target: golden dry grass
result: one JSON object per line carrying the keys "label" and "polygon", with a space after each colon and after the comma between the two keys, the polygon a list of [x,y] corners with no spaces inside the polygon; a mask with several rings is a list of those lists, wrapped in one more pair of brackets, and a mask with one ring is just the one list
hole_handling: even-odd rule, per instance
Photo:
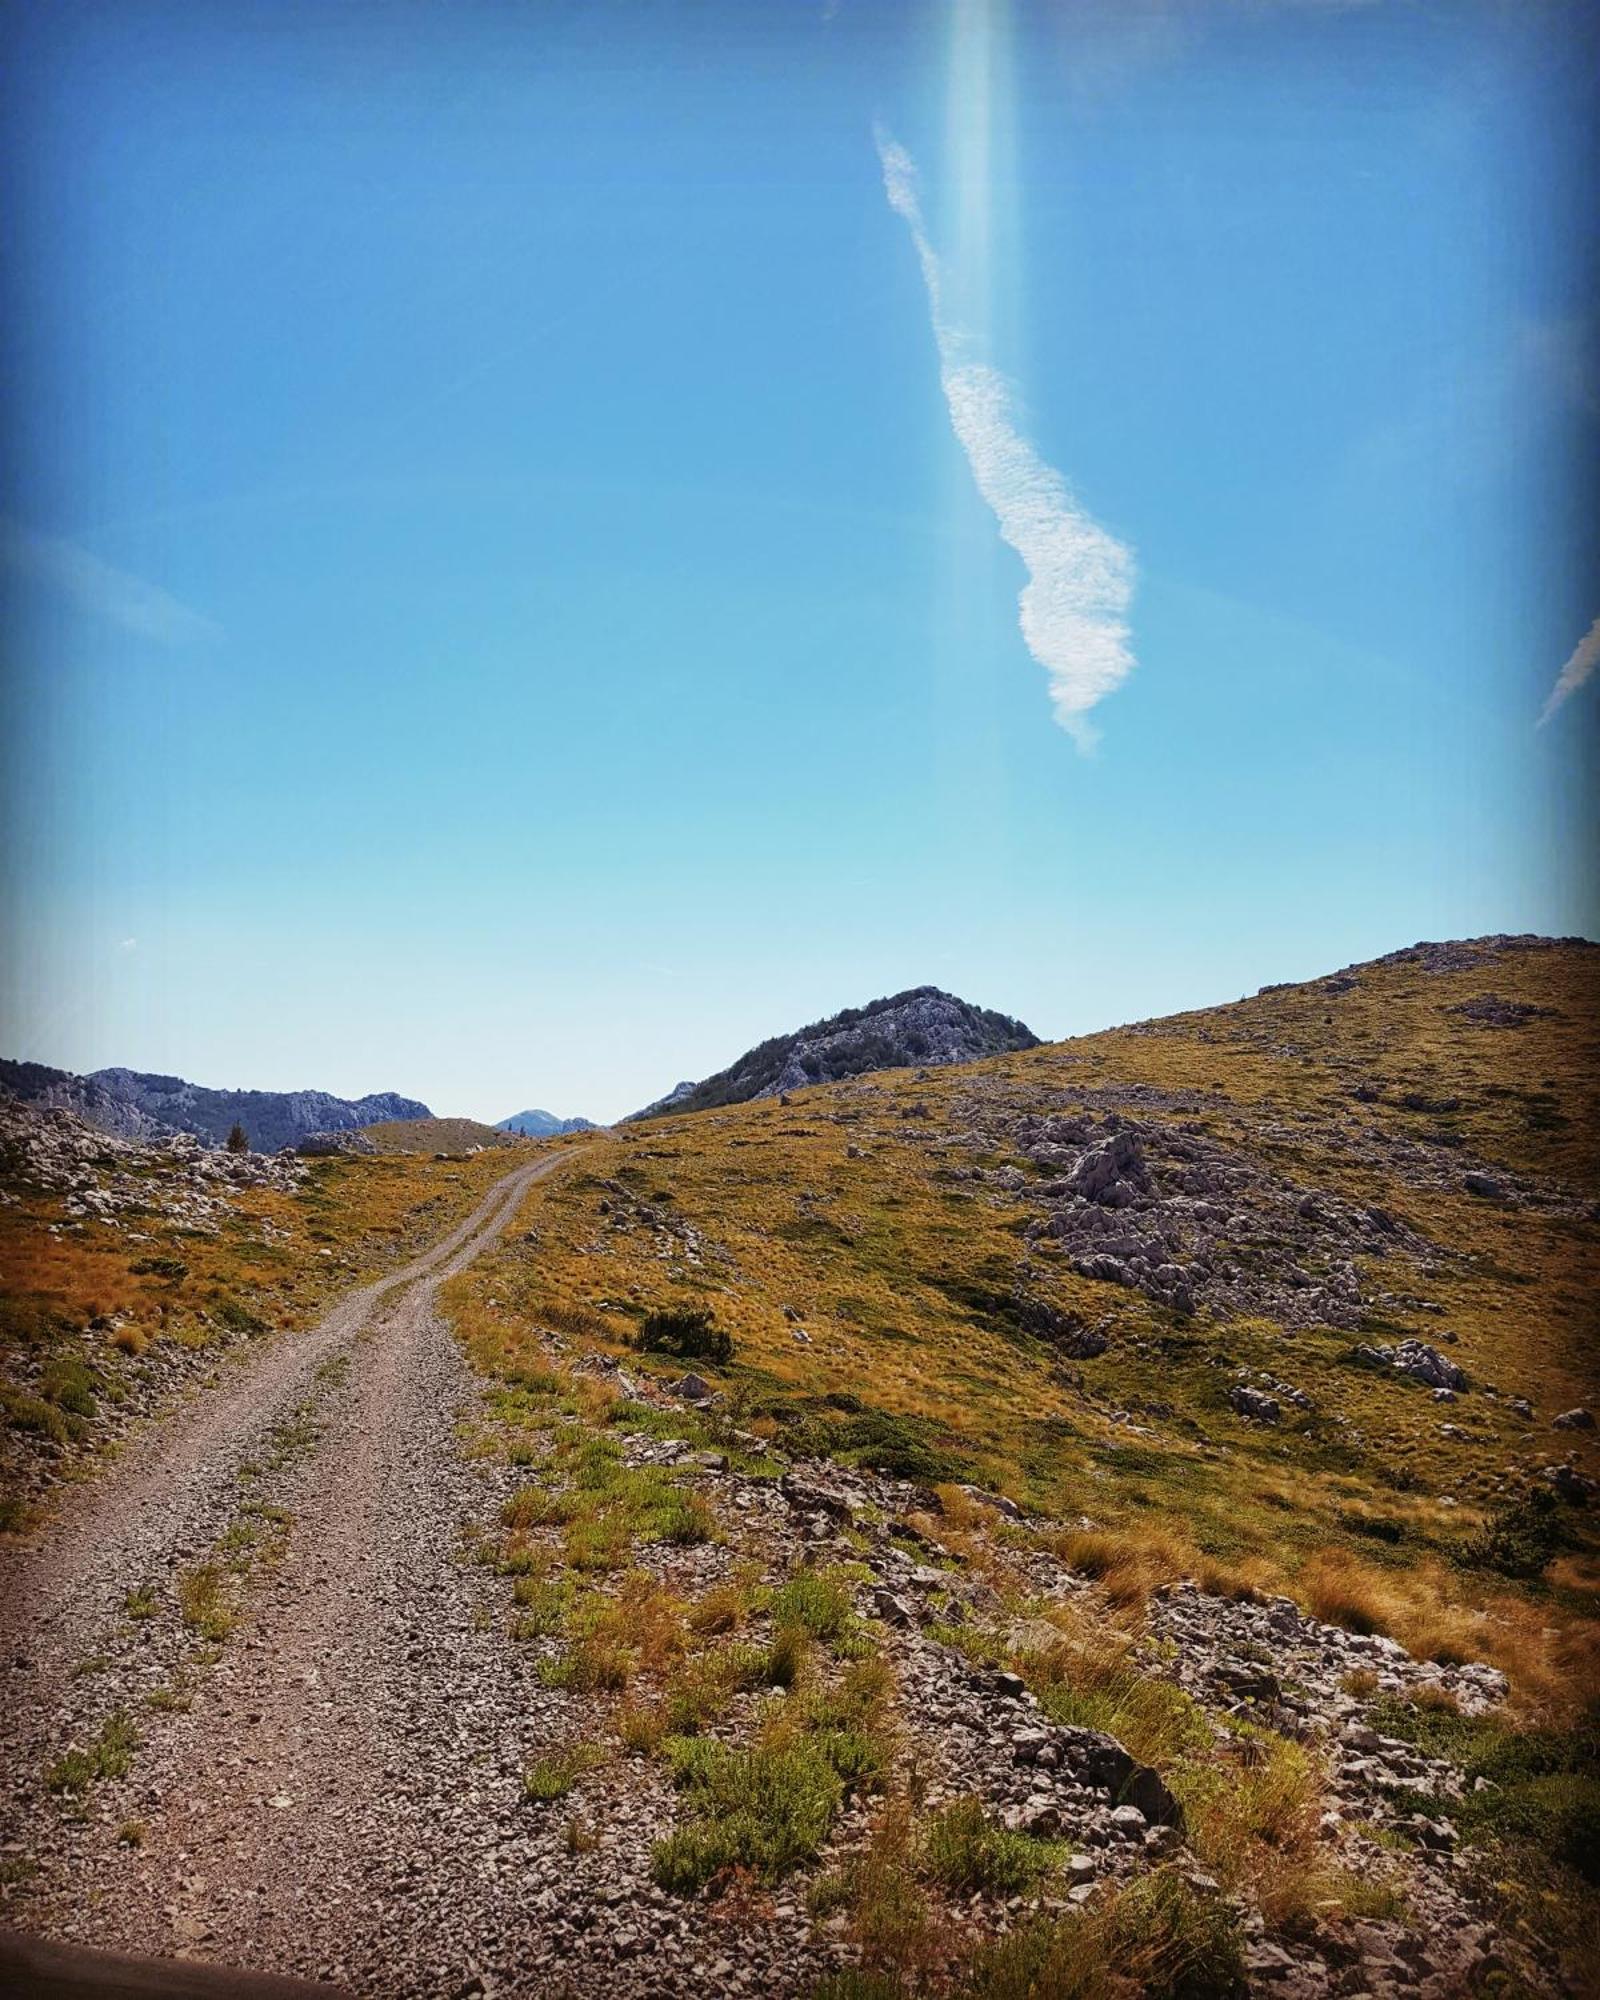
{"label": "golden dry grass", "polygon": [[[313,1326],[338,1294],[414,1254],[460,1220],[512,1163],[501,1150],[444,1163],[416,1156],[316,1160],[302,1190],[242,1189],[215,1234],[185,1229],[157,1210],[131,1217],[126,1231],[98,1222],[66,1224],[59,1198],[20,1183],[10,1188],[16,1201],[0,1209],[0,1405],[17,1420],[37,1424],[54,1413],[64,1435],[87,1432],[97,1397],[113,1391],[118,1371],[161,1339],[196,1348],[224,1335]],[[71,1391],[86,1373],[91,1391],[87,1400]],[[19,1388],[42,1373],[41,1396]],[[51,1388],[54,1373],[68,1386],[60,1396]]]}
{"label": "golden dry grass", "polygon": [[[1378,1140],[1448,1125],[1477,1159],[1552,1175],[1591,1198],[1595,1190],[1595,952],[1524,951],[1460,973],[1379,966],[1337,997],[1316,983],[1209,1011],[922,1076],[900,1072],[592,1137],[572,1166],[534,1191],[520,1221],[537,1242],[509,1242],[451,1288],[451,1304],[480,1368],[509,1382],[539,1368],[537,1328],[668,1375],[680,1365],[630,1353],[641,1315],[659,1307],[709,1307],[736,1344],[722,1383],[739,1421],[777,1440],[852,1449],[941,1490],[921,1525],[962,1557],[986,1561],[991,1522],[966,1517],[950,1494],[973,1480],[1064,1522],[1090,1518],[1060,1545],[1125,1606],[1179,1574],[1225,1592],[1286,1590],[1327,1615],[1392,1633],[1423,1654],[1496,1660],[1539,1702],[1579,1696],[1593,1656],[1594,1529],[1577,1510],[1563,1523],[1568,1545],[1542,1585],[1486,1574],[1458,1561],[1459,1546],[1505,1491],[1569,1448],[1593,1459],[1593,1442],[1525,1425],[1507,1406],[1520,1393],[1545,1414],[1593,1398],[1592,1307],[1600,1230],[1571,1214],[1496,1205],[1392,1171]],[[1108,1353],[1068,1370],[998,1311],[1018,1282],[1028,1201],[966,1178],[1009,1157],[961,1142],[975,1091],[1021,1112],[1054,1109],[1066,1093],[1117,1085],[1206,1094],[1190,1123],[1269,1172],[1396,1215],[1446,1252],[1411,1288],[1443,1310],[1386,1303],[1366,1338],[1458,1336],[1451,1356],[1501,1393],[1442,1413],[1423,1390],[1347,1364],[1352,1336],[1328,1328],[1292,1333],[1267,1320],[1178,1323],[1135,1293],[1081,1277],[1035,1243],[1027,1283],[1034,1294],[1113,1331]],[[1289,1376],[1313,1397],[1319,1421],[1258,1431],[1229,1412],[1213,1353]],[[1450,1010],[1485,993],[1551,1010],[1510,1031],[1476,1025]],[[1408,1090],[1458,1108],[1424,1115],[1404,1108]],[[1368,1274],[1373,1291],[1403,1289],[1393,1262]],[[632,1201],[647,1202],[670,1226],[628,1222]],[[1465,1438],[1441,1435],[1441,1415],[1460,1418]],[[581,1392],[597,1407],[616,1392],[597,1383]]]}

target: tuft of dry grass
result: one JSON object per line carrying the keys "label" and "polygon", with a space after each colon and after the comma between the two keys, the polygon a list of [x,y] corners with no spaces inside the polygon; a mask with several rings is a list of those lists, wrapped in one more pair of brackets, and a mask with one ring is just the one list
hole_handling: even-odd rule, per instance
{"label": "tuft of dry grass", "polygon": [[646,1707],[630,1704],[619,1711],[616,1720],[618,1733],[625,1748],[635,1755],[654,1755],[659,1749],[668,1732],[668,1715],[663,1706]]}
{"label": "tuft of dry grass", "polygon": [[691,1606],[687,1615],[687,1621],[693,1633],[705,1637],[728,1634],[740,1630],[750,1617],[753,1605],[756,1573],[748,1573],[742,1577],[714,1586]]}
{"label": "tuft of dry grass", "polygon": [[203,1562],[180,1573],[176,1583],[180,1615],[185,1627],[197,1636],[213,1643],[221,1643],[231,1634],[238,1619],[226,1569],[218,1562]]}

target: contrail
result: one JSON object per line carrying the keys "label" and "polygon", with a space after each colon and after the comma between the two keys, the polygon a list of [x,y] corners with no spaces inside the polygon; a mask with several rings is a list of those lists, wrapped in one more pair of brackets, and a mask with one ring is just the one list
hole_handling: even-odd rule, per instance
{"label": "contrail", "polygon": [[6,520],[0,520],[0,564],[49,584],[68,597],[140,637],[173,646],[211,642],[224,636],[215,621],[188,607],[156,585],[106,564],[83,548],[67,540],[38,534]]}
{"label": "contrail", "polygon": [[996,369],[971,355],[971,339],[946,316],[943,267],[929,240],[921,210],[916,167],[907,151],[880,127],[874,130],[889,205],[906,222],[921,266],[951,422],[981,496],[996,516],[1001,536],[1021,557],[1029,577],[1019,597],[1020,630],[1030,652],[1047,673],[1056,720],[1087,750],[1097,738],[1087,712],[1122,683],[1134,666],[1126,620],[1133,589],[1132,551],[1096,523],[1077,502],[1062,474],[1044,462],[1016,425],[1011,387]]}
{"label": "contrail", "polygon": [[1600,660],[1600,618],[1597,618],[1560,671],[1539,719],[1539,727],[1547,722],[1559,707],[1589,679]]}

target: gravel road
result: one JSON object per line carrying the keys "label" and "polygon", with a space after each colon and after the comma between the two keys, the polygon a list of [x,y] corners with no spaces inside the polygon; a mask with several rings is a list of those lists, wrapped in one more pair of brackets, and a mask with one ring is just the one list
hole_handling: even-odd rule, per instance
{"label": "gravel road", "polygon": [[[527,1670],[482,1601],[487,1584],[463,1558],[463,1534],[483,1505],[483,1486],[458,1430],[473,1385],[434,1299],[438,1287],[502,1232],[532,1183],[559,1164],[559,1155],[507,1175],[467,1221],[405,1269],[351,1294],[314,1333],[250,1351],[65,1504],[56,1520],[0,1557],[0,1756],[7,1769],[0,1836],[14,1871],[39,1870],[8,1902],[8,1916],[26,1927],[89,1944],[339,1979],[376,1993],[445,1993],[470,1988],[485,1937],[482,1911],[453,1924],[441,1891],[466,1858],[488,1792],[517,1794],[524,1761],[538,1749],[539,1701],[515,1685]],[[244,1583],[228,1643],[206,1660],[180,1610],[183,1576],[264,1531],[273,1550]],[[77,1794],[47,1788],[45,1772],[68,1746],[92,1749],[113,1715],[132,1717],[140,1740],[130,1768]],[[493,1882],[493,1841],[470,1858],[473,1877]]]}

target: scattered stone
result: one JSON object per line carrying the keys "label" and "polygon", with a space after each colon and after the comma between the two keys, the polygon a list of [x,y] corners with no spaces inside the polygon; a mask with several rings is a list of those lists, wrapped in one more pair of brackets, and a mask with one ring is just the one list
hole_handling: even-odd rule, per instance
{"label": "scattered stone", "polygon": [[1229,1402],[1236,1412],[1251,1421],[1267,1424],[1276,1424],[1281,1421],[1282,1409],[1277,1399],[1263,1391],[1238,1383],[1229,1391]]}

